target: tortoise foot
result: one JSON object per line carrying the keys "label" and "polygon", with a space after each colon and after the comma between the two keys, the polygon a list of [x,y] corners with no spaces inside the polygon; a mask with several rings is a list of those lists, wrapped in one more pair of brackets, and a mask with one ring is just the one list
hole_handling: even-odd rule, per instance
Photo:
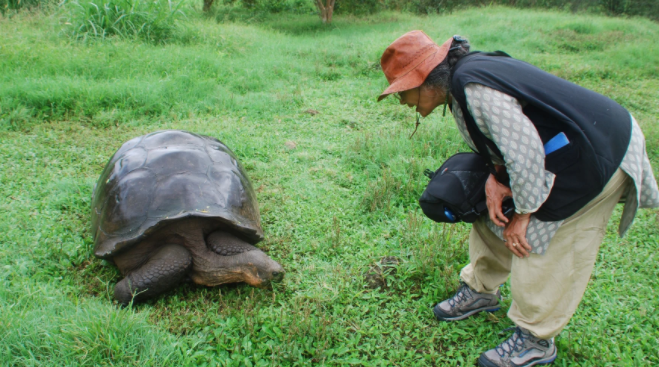
{"label": "tortoise foot", "polygon": [[188,250],[181,246],[177,245],[165,245],[141,267],[129,273],[126,277],[116,284],[114,291],[114,298],[120,303],[125,305],[131,302],[140,302],[154,297],[177,286],[186,276],[192,264],[192,259]]}

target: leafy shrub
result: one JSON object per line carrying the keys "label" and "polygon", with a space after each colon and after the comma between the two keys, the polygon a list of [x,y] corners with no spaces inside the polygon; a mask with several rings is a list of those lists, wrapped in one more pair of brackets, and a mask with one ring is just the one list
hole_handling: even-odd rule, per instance
{"label": "leafy shrub", "polygon": [[177,31],[179,18],[186,16],[181,10],[182,1],[176,2],[169,0],[72,0],[62,4],[69,10],[69,18],[66,24],[72,37],[77,39],[98,38],[105,38],[115,36],[123,38],[141,38],[147,41],[157,43],[164,43],[172,38]]}
{"label": "leafy shrub", "polygon": [[465,1],[453,0],[389,0],[385,3],[386,8],[401,11],[408,11],[419,14],[428,14],[439,13],[453,10],[455,8],[461,6],[476,5],[478,4],[469,4],[469,0]]}
{"label": "leafy shrub", "polygon": [[252,0],[253,7],[257,9],[265,12],[274,13],[279,13],[283,11],[290,11],[294,10],[294,4],[286,0],[266,0],[256,1]]}
{"label": "leafy shrub", "polygon": [[[659,0],[487,0],[343,0],[336,0],[334,12],[338,14],[366,15],[376,13],[383,10],[405,11],[420,14],[433,14],[450,12],[460,8],[494,5],[501,5],[522,8],[540,8],[561,9],[575,11],[582,11],[615,15],[644,16],[652,19],[659,20]],[[215,0],[215,15],[218,20],[262,21],[267,19],[267,14],[278,13],[301,13],[305,14],[317,12],[312,0]]]}
{"label": "leafy shrub", "polygon": [[337,0],[335,6],[335,12],[338,14],[346,14],[361,15],[372,14],[384,9],[384,3],[379,0]]}
{"label": "leafy shrub", "polygon": [[[645,16],[659,21],[659,1],[655,0],[599,0],[609,11],[615,14],[624,14]],[[622,10],[618,13],[614,11],[618,9]]]}
{"label": "leafy shrub", "polygon": [[[659,20],[659,1],[655,0],[493,0],[489,1],[475,0],[385,0],[383,8],[395,10],[404,10],[422,14],[449,12],[459,8],[488,5],[502,5],[523,8],[546,8],[567,9],[573,11],[585,11],[615,15],[637,15]],[[358,4],[367,3],[372,0],[367,0],[363,2],[355,0],[346,0]]]}
{"label": "leafy shrub", "polygon": [[309,14],[314,12],[315,8],[312,2],[308,0],[225,0],[222,1],[215,0],[211,10],[218,22],[228,21],[261,22],[267,20],[270,14],[284,13],[291,14]]}
{"label": "leafy shrub", "polygon": [[9,11],[14,11],[24,9],[30,9],[45,6],[50,4],[53,2],[50,0],[0,0],[0,14],[5,14]]}

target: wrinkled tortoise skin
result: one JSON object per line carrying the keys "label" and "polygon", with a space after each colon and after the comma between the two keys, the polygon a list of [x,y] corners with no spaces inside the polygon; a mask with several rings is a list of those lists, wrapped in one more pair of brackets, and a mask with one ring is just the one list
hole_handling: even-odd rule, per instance
{"label": "wrinkled tortoise skin", "polygon": [[231,150],[219,140],[184,131],[168,130],[149,134],[127,141],[111,158],[94,189],[92,200],[92,228],[95,245],[94,252],[97,257],[109,259],[118,252],[129,247],[170,222],[188,217],[201,217],[216,220],[218,225],[239,233],[250,243],[255,244],[263,239],[258,206],[253,189],[244,170]]}

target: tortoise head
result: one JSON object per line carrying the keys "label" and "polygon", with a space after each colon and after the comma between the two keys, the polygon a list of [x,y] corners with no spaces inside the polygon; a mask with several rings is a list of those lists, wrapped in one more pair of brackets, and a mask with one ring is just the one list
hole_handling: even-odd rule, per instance
{"label": "tortoise head", "polygon": [[282,266],[260,250],[256,248],[252,250],[228,256],[220,255],[212,252],[202,257],[195,257],[194,262],[194,267],[191,276],[195,283],[209,286],[213,286],[230,283],[243,282],[255,287],[263,288],[267,288],[274,282],[279,282],[283,279],[285,272]]}
{"label": "tortoise head", "polygon": [[273,260],[263,252],[259,250],[253,250],[240,254],[245,256],[244,261],[240,267],[242,271],[244,279],[244,282],[252,286],[262,288],[268,288],[272,282],[282,282],[285,272],[283,268],[280,264]]}

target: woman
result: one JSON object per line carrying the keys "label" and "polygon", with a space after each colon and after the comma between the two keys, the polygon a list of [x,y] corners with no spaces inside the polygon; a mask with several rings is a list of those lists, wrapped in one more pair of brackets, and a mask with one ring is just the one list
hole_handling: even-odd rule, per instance
{"label": "woman", "polygon": [[[472,227],[469,243],[470,264],[461,270],[461,285],[454,296],[437,304],[432,311],[441,322],[461,320],[479,312],[499,310],[499,286],[511,277],[512,304],[507,316],[517,325],[513,335],[496,347],[482,353],[479,359],[479,366],[530,366],[553,362],[557,354],[553,339],[569,321],[584,294],[607,224],[617,202],[626,202],[619,229],[621,237],[629,227],[639,207],[659,207],[659,193],[645,149],[644,137],[637,123],[625,109],[608,98],[559,78],[503,53],[469,53],[469,42],[457,35],[438,46],[422,31],[411,31],[393,42],[382,55],[381,65],[390,85],[378,99],[397,93],[401,101],[425,117],[437,107],[448,103],[462,136],[469,146],[493,164],[497,172],[506,171],[509,181],[506,186],[491,174],[485,187],[489,217],[480,218]],[[501,211],[502,200],[513,197],[515,212],[510,220]]]}

